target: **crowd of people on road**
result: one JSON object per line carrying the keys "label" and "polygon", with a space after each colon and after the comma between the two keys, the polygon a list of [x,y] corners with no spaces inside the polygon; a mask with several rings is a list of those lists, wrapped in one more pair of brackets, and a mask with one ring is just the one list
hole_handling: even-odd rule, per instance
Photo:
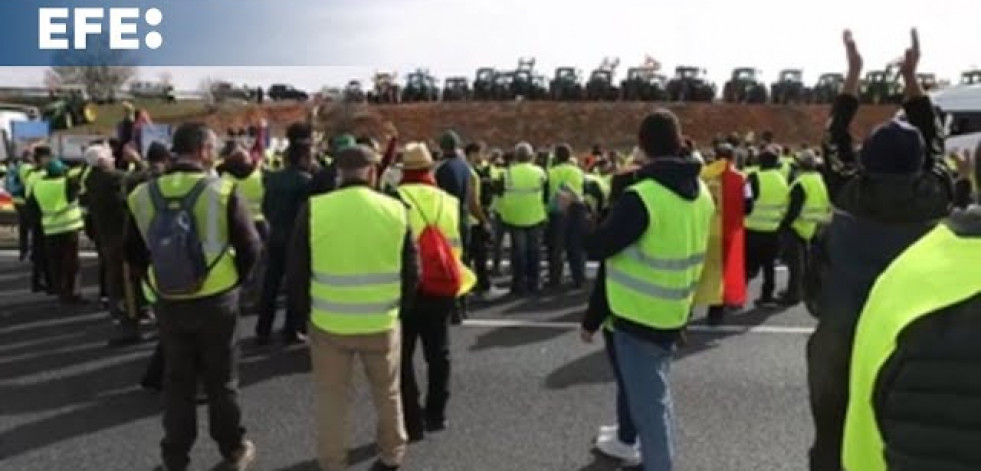
{"label": "crowd of people on road", "polygon": [[[981,280],[974,269],[981,260],[981,215],[977,188],[981,155],[946,155],[935,109],[916,78],[920,52],[916,31],[899,69],[907,87],[902,116],[877,126],[859,147],[848,129],[857,111],[862,58],[849,31],[843,36],[849,67],[843,91],[833,104],[825,142],[817,147],[781,145],[773,134],[720,136],[704,150],[685,137],[678,119],[668,110],[656,109],[640,123],[636,147],[628,156],[595,148],[584,156],[565,143],[537,149],[526,141],[505,150],[464,142],[456,131],[446,131],[435,143],[387,141],[339,133],[321,147],[310,124],[296,122],[285,131],[289,145],[280,156],[230,141],[221,149],[217,134],[200,122],[178,125],[170,147],[154,142],[143,156],[132,142],[118,138],[90,143],[83,165],[69,167],[41,144],[7,167],[6,186],[17,202],[21,259],[32,263],[31,289],[57,297],[64,310],[85,302],[78,283],[80,238],[84,234],[98,252],[100,298],[119,332],[108,341],[115,347],[142,342],[146,324],[156,323],[160,340],[141,384],[163,395],[162,470],[186,470],[197,433],[196,403],[202,392],[208,405],[211,436],[218,444],[225,470],[243,470],[254,462],[257,448],[246,436],[237,389],[237,328],[242,314],[258,314],[253,342],[257,348],[273,344],[280,295],[285,292],[285,316],[277,339],[286,345],[309,345],[312,362],[318,463],[326,471],[347,467],[347,423],[355,358],[360,358],[378,416],[376,471],[400,469],[409,444],[446,429],[451,370],[450,327],[468,319],[468,300],[503,296],[492,277],[510,272],[509,296],[516,298],[589,290],[580,335],[587,344],[600,332],[616,379],[616,424],[599,428],[594,445],[599,452],[646,471],[673,470],[673,412],[670,375],[672,354],[682,345],[695,307],[706,307],[708,325],[717,325],[749,303],[748,281],[763,276],[756,309],[775,309],[803,304],[819,321],[807,345],[808,384],[815,434],[809,462],[812,471],[981,469],[977,404],[981,394]],[[421,393],[413,359],[420,343],[427,370],[425,394]],[[782,262],[790,274],[784,290],[777,292],[776,265]],[[587,280],[587,260],[599,261],[595,280]]]}

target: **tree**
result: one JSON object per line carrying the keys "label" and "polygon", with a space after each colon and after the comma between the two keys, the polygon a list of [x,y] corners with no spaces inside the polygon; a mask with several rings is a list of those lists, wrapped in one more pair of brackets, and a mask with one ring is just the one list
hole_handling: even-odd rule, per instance
{"label": "tree", "polygon": [[57,83],[57,86],[70,85],[83,85],[90,96],[99,101],[111,101],[115,99],[116,93],[124,84],[136,75],[137,70],[136,66],[121,66],[87,65],[76,66],[71,65],[53,66],[46,75],[46,83]]}

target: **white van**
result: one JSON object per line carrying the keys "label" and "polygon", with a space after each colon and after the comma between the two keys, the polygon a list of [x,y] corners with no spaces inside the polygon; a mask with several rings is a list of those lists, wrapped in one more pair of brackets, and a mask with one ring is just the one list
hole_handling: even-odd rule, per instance
{"label": "white van", "polygon": [[938,91],[932,94],[932,101],[942,112],[946,138],[946,152],[951,153],[966,150],[972,155],[981,141],[981,84],[955,86]]}

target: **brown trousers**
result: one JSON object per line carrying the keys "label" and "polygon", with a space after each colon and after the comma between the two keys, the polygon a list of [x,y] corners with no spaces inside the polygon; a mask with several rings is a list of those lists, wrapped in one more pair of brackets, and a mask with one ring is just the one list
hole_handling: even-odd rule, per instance
{"label": "brown trousers", "polygon": [[407,437],[403,422],[403,413],[400,392],[400,361],[401,357],[400,332],[398,328],[383,333],[366,335],[343,335],[331,334],[311,325],[309,329],[311,344],[311,354],[314,378],[318,460],[323,471],[340,471],[346,469],[348,461],[347,415],[351,407],[350,396],[351,378],[355,357],[360,357],[369,383],[377,415],[377,440],[381,461],[387,465],[401,466],[406,449]]}
{"label": "brown trousers", "polygon": [[79,272],[79,231],[71,231],[64,233],[45,236],[46,256],[53,285],[53,292],[57,294],[62,301],[69,302],[78,297],[77,285]]}

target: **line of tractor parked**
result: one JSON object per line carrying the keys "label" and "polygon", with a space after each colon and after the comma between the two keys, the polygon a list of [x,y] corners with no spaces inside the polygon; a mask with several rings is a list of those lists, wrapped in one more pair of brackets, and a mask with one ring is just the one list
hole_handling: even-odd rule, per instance
{"label": "line of tractor parked", "polygon": [[[441,88],[437,79],[426,69],[418,69],[408,75],[403,85],[399,85],[396,73],[380,72],[372,77],[373,86],[368,90],[361,81],[351,80],[339,94],[345,101],[390,104],[407,102],[544,100],[561,101],[621,101],[712,102],[720,99],[726,103],[829,104],[842,89],[844,78],[840,73],[823,73],[813,86],[805,85],[801,69],[788,69],[780,71],[777,81],[768,86],[763,80],[761,71],[751,67],[735,68],[720,93],[716,84],[710,81],[704,68],[693,66],[678,66],[671,78],[662,74],[659,62],[649,58],[638,66],[629,68],[625,77],[618,84],[615,80],[619,59],[607,57],[585,80],[580,68],[559,66],[550,80],[536,71],[534,58],[521,58],[515,70],[500,70],[488,67],[477,69],[474,81],[462,76],[447,77]],[[891,65],[885,69],[868,72],[861,84],[861,101],[873,104],[902,102],[903,86],[898,76],[898,67]],[[933,90],[950,84],[938,81],[934,74],[920,74],[920,79],[926,90]],[[981,84],[981,69],[963,72],[961,84]]]}

